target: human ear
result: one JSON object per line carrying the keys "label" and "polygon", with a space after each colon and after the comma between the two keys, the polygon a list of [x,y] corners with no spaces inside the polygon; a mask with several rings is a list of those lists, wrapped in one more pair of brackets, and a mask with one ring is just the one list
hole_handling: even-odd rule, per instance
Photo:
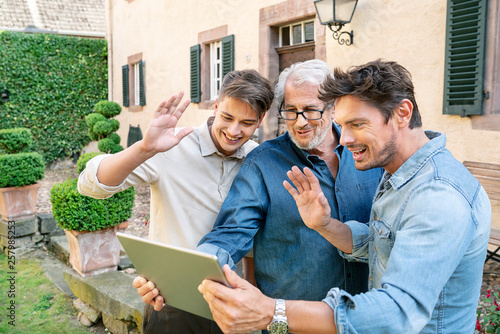
{"label": "human ear", "polygon": [[401,128],[406,127],[409,125],[411,118],[413,110],[413,105],[411,101],[407,99],[403,99],[400,103],[400,104],[395,113],[398,122],[398,126]]}
{"label": "human ear", "polygon": [[218,98],[215,99],[214,108],[214,115],[215,117],[218,107]]}

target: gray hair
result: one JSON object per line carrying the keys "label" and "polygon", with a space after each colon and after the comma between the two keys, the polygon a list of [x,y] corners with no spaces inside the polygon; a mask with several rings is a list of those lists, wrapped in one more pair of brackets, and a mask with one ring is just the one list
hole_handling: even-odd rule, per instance
{"label": "gray hair", "polygon": [[299,86],[306,82],[319,85],[323,83],[327,77],[333,78],[333,71],[327,63],[318,59],[314,59],[303,62],[299,62],[294,64],[282,71],[275,87],[275,102],[279,108],[284,101],[285,95],[285,86],[288,80],[291,79],[294,85]]}

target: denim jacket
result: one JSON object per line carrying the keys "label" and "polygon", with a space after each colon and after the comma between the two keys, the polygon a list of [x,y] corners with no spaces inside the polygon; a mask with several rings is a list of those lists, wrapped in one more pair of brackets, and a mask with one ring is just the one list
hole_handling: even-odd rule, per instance
{"label": "denim jacket", "polygon": [[325,162],[294,145],[287,133],[278,138],[262,143],[246,157],[215,222],[214,229],[201,240],[198,249],[218,256],[221,265],[227,263],[233,266],[253,248],[253,252],[257,285],[266,295],[277,298],[312,300],[320,301],[331,287],[340,287],[352,293],[367,291],[367,265],[362,263],[351,263],[342,258],[337,249],[319,234],[304,224],[292,197],[284,187],[282,182],[287,178],[286,173],[294,164],[300,168],[309,167],[319,179],[325,195],[332,209],[332,217],[345,221],[350,220],[358,220],[368,222],[372,200],[383,172],[379,169],[363,172],[356,170],[351,153],[339,146],[335,150],[339,158],[338,176],[335,180]]}
{"label": "denim jacket", "polygon": [[334,309],[338,333],[473,333],[482,278],[482,273],[489,236],[491,219],[491,206],[487,195],[479,183],[468,171],[445,147],[446,138],[443,133],[425,132],[431,140],[421,148],[392,175],[386,173],[374,198],[369,226],[352,221],[346,223],[351,229],[353,237],[353,253],[344,257],[352,259],[369,259],[369,292],[354,296],[337,288],[330,291],[324,301]]}

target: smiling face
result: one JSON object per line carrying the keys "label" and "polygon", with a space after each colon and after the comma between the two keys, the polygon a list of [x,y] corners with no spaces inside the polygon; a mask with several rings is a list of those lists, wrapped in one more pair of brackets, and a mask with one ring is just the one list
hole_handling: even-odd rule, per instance
{"label": "smiling face", "polygon": [[211,137],[219,152],[227,156],[234,154],[236,150],[249,140],[263,120],[258,118],[254,110],[247,104],[235,98],[228,97],[221,100],[223,101],[216,101],[214,114],[215,118],[211,128]]}
{"label": "smiling face", "polygon": [[394,116],[386,123],[385,119],[380,111],[376,108],[365,102],[357,98],[348,95],[338,98],[335,104],[335,122],[341,126],[341,133],[340,144],[344,146],[352,152],[355,163],[355,167],[359,170],[366,170],[378,167],[382,167],[390,173],[394,173],[400,165],[399,159],[398,135],[397,131],[398,126]]}
{"label": "smiling face", "polygon": [[[311,150],[321,145],[329,133],[332,137],[332,122],[331,109],[326,109],[323,114],[322,118],[318,120],[307,120],[300,114],[296,120],[287,120],[286,123],[288,132],[292,140],[300,149],[307,150]],[[289,81],[285,87],[285,96],[283,109],[296,111],[319,110],[323,110],[326,104],[319,99],[318,96],[320,85],[307,82],[297,86]]]}

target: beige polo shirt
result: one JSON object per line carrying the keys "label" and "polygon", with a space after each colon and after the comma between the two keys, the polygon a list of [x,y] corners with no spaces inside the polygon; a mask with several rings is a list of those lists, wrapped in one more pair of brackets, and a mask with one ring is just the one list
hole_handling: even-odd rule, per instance
{"label": "beige polo shirt", "polygon": [[227,157],[218,151],[211,138],[207,122],[212,121],[213,115],[199,127],[195,128],[193,132],[182,140],[177,146],[166,152],[157,154],[145,162],[131,173],[123,183],[118,186],[107,186],[99,182],[97,178],[97,172],[100,162],[109,155],[103,155],[97,156],[88,162],[86,168],[79,176],[78,189],[80,193],[97,199],[108,198],[113,194],[133,186],[146,183],[151,186],[151,197],[149,239],[189,248],[194,249],[202,237],[211,230],[221,206],[228,193],[233,180],[240,168],[244,158],[258,144],[250,140],[241,147],[232,155]]}

